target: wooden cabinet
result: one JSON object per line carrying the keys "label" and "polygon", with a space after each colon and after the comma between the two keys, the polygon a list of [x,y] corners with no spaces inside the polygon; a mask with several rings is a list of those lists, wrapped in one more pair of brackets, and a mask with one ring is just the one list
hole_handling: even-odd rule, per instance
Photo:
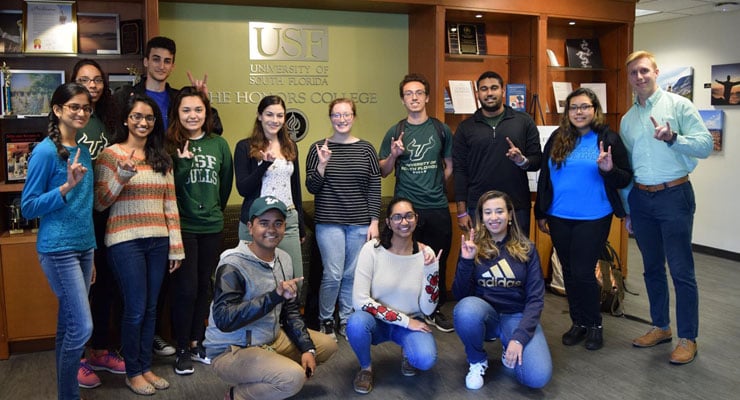
{"label": "wooden cabinet", "polygon": [[[36,235],[29,232],[13,235],[8,234],[8,204],[23,191],[23,183],[5,183],[6,150],[2,150],[0,166],[0,204],[4,205],[0,213],[0,272],[0,359],[8,359],[10,343],[31,340],[53,338],[56,332],[57,301],[39,264],[36,251]],[[84,54],[70,55],[48,54],[0,54],[0,63],[5,62],[10,69],[43,70],[65,70],[65,80],[69,81],[72,68],[79,59],[90,58],[98,62],[106,73],[127,73],[126,67],[134,66],[143,72],[141,65],[143,54],[123,55],[100,55]],[[117,13],[121,21],[139,19],[144,21],[144,40],[158,33],[158,0],[133,0],[109,1],[77,0],[77,12],[94,13]],[[48,132],[48,119],[44,117],[27,118],[0,118],[0,136],[4,137],[7,132]],[[3,3],[3,9],[23,10],[23,0],[10,0]]]}

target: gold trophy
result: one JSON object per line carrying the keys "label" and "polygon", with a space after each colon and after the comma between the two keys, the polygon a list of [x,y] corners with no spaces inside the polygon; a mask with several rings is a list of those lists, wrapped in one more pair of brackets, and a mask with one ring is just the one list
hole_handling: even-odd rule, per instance
{"label": "gold trophy", "polygon": [[12,107],[11,102],[11,94],[10,79],[11,75],[10,70],[6,63],[4,61],[0,69],[3,73],[4,79],[2,83],[2,94],[4,101],[4,106],[2,112],[3,117],[12,117],[13,115]]}

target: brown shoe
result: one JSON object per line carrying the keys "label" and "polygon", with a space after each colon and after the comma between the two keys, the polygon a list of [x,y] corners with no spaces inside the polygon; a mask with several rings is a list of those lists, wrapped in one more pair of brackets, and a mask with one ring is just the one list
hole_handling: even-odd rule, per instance
{"label": "brown shoe", "polygon": [[685,338],[681,338],[678,344],[671,354],[670,363],[675,364],[685,364],[689,363],[694,360],[697,353],[697,346],[696,342]]}
{"label": "brown shoe", "polygon": [[362,394],[366,394],[373,390],[373,376],[372,371],[368,370],[361,369],[356,375],[353,383],[355,392]]}
{"label": "brown shoe", "polygon": [[665,330],[654,326],[644,335],[633,340],[633,346],[642,348],[654,346],[658,344],[669,342],[672,340],[672,333],[670,327]]}

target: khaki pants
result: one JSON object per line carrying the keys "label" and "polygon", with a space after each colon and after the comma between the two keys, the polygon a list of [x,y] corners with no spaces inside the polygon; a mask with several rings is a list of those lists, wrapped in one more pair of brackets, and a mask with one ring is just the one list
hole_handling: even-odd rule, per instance
{"label": "khaki pants", "polygon": [[[234,399],[243,400],[250,399],[267,400],[288,398],[299,392],[306,381],[306,372],[300,364],[302,355],[299,350],[290,340],[281,328],[278,337],[268,350],[262,347],[246,347],[232,346],[225,352],[214,359],[212,365],[217,375],[227,383],[234,385]],[[316,358],[317,364],[325,362],[337,351],[337,344],[333,339],[326,335],[316,331],[308,330],[310,336],[316,347]]]}

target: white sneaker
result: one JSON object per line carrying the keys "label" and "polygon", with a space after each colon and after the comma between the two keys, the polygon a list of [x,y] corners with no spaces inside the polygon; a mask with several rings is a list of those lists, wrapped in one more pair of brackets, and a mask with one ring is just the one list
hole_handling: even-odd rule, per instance
{"label": "white sneaker", "polygon": [[483,376],[485,375],[485,372],[488,367],[488,363],[486,359],[482,362],[476,363],[471,363],[470,365],[468,374],[466,376],[466,386],[468,389],[475,390],[479,389],[483,386],[484,382]]}

